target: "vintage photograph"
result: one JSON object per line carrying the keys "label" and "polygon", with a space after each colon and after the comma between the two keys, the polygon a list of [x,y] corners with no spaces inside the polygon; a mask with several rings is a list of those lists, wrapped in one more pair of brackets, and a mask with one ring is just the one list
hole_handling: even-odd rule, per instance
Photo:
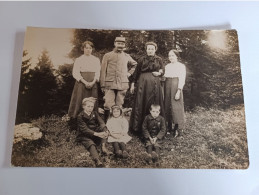
{"label": "vintage photograph", "polygon": [[11,164],[16,167],[61,167],[116,168],[160,168],[183,169],[248,169],[249,163],[243,92],[238,41],[238,35],[236,30],[119,30],[46,28],[28,27],[25,36],[18,97]]}

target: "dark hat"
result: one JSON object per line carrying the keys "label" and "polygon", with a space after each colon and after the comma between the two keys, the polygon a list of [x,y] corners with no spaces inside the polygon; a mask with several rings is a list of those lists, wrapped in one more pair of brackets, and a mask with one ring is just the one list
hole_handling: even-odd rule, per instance
{"label": "dark hat", "polygon": [[125,37],[116,37],[115,40],[115,42],[125,42]]}

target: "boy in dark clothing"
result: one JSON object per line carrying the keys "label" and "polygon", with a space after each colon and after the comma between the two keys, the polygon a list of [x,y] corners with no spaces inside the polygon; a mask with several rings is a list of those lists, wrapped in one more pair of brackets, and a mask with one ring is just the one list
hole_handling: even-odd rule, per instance
{"label": "boy in dark clothing", "polygon": [[106,139],[108,136],[108,130],[105,125],[104,121],[102,119],[98,114],[96,111],[93,111],[96,99],[92,97],[87,98],[83,99],[82,103],[83,111],[79,114],[77,118],[78,126],[78,130],[77,141],[82,143],[85,147],[90,153],[97,167],[103,167],[103,163],[101,162],[97,151],[96,146],[97,145],[101,144],[102,151],[104,154],[108,154],[108,150],[107,150],[105,145],[106,141]]}
{"label": "boy in dark clothing", "polygon": [[156,105],[152,104],[150,108],[150,114],[146,116],[143,123],[142,128],[143,135],[146,141],[147,154],[146,159],[149,163],[150,162],[152,158],[153,161],[157,161],[159,157],[161,145],[162,140],[166,133],[166,129],[165,120],[163,117],[159,115],[160,113],[160,105]]}

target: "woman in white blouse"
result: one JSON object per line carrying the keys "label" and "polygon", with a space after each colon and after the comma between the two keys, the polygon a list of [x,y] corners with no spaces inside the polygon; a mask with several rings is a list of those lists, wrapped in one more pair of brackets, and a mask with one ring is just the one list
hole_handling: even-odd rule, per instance
{"label": "woman in white blouse", "polygon": [[[168,131],[173,133],[175,137],[181,134],[183,130],[185,121],[184,108],[183,96],[183,92],[182,91],[185,84],[186,74],[186,69],[185,65],[179,62],[176,54],[178,54],[176,51],[172,50],[170,51],[169,52],[169,59],[171,63],[167,64],[165,67],[165,72],[164,76],[166,77],[165,86],[165,112],[166,120],[168,124]],[[172,124],[175,124],[174,129],[172,129]]]}
{"label": "woman in white blouse", "polygon": [[[98,98],[98,90],[96,81],[97,82],[98,82],[100,77],[100,71],[101,67],[99,58],[96,57],[92,55],[93,45],[93,43],[89,41],[85,41],[82,45],[82,49],[84,53],[84,54],[77,58],[75,61],[73,68],[72,74],[76,81],[74,87],[72,94],[68,112],[68,114],[71,119],[76,118],[79,113],[82,109],[82,100],[87,97],[93,97]],[[98,107],[97,102],[99,101],[96,101],[95,110],[97,111]]]}

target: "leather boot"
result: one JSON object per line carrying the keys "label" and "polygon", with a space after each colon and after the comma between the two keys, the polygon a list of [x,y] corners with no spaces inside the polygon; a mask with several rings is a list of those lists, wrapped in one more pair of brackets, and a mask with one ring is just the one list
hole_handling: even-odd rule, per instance
{"label": "leather boot", "polygon": [[94,160],[96,167],[104,167],[103,163],[101,162],[99,158],[98,158],[94,159]]}
{"label": "leather boot", "polygon": [[105,155],[111,155],[111,151],[110,153],[109,151],[106,147],[105,143],[104,142],[101,147],[102,153]]}

